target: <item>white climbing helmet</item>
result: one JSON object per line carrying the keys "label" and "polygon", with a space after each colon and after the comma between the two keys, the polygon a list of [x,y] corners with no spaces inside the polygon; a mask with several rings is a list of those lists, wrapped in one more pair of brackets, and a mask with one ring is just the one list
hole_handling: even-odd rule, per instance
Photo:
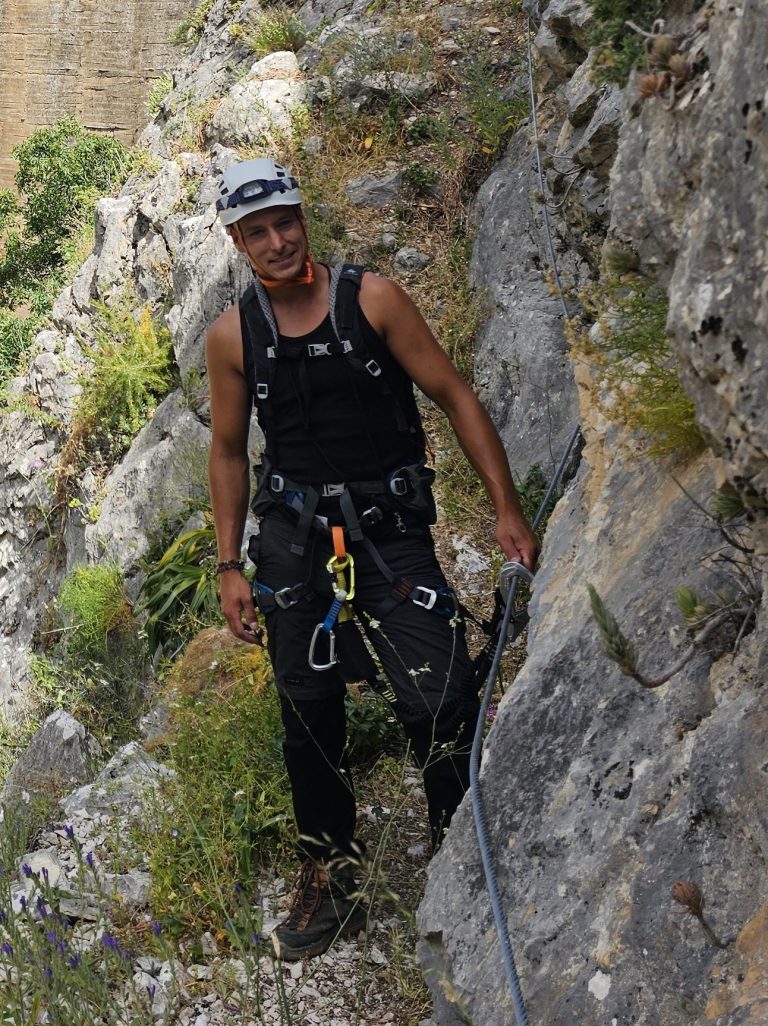
{"label": "white climbing helmet", "polygon": [[245,161],[235,164],[223,172],[218,183],[221,198],[217,200],[216,207],[221,223],[225,226],[233,224],[254,211],[280,205],[299,205],[304,201],[297,181],[288,170],[269,157]]}

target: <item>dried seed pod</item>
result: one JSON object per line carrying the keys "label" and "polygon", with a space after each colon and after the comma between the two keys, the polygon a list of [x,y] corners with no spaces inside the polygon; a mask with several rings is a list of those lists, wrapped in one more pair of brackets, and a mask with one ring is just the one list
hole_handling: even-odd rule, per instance
{"label": "dried seed pod", "polygon": [[685,81],[690,76],[691,68],[689,63],[683,55],[678,53],[673,55],[669,60],[668,68],[673,77],[680,82]]}
{"label": "dried seed pod", "polygon": [[664,82],[664,77],[654,73],[642,75],[639,80],[638,89],[641,96],[648,98],[660,95],[665,87]]}
{"label": "dried seed pod", "polygon": [[671,57],[678,51],[674,40],[670,35],[662,34],[653,37],[650,43],[649,56],[649,62],[652,67],[661,68],[666,68]]}
{"label": "dried seed pod", "polygon": [[673,899],[684,907],[691,914],[700,919],[703,915],[704,901],[703,896],[700,888],[695,882],[679,880],[673,885],[672,892]]}

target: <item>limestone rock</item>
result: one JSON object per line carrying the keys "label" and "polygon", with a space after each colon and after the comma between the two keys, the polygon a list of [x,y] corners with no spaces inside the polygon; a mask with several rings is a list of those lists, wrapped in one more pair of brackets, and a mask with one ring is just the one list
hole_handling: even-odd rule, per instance
{"label": "limestone rock", "polygon": [[574,151],[574,159],[583,166],[594,169],[606,175],[616,153],[619,129],[622,117],[622,96],[617,87],[613,86],[601,98],[588,124],[584,130]]}
{"label": "limestone rock", "polygon": [[402,173],[398,171],[394,171],[384,174],[366,174],[350,182],[346,188],[346,194],[354,205],[375,208],[383,208],[394,202],[398,197],[402,189],[403,183]]}
{"label": "limestone rock", "polygon": [[[603,455],[588,446],[586,466],[554,514],[535,586],[527,662],[499,707],[483,756],[481,785],[496,871],[531,1021],[597,1024],[622,1016],[629,1022],[699,1023],[709,997],[717,991],[718,950],[707,945],[694,920],[681,918],[670,895],[676,879],[696,879],[703,887],[712,921],[726,933],[740,930],[765,904],[761,862],[743,842],[745,835],[762,851],[768,840],[761,804],[768,745],[758,722],[767,651],[758,637],[747,639],[739,659],[724,658],[717,692],[707,682],[712,659],[703,652],[663,689],[646,692],[603,657],[586,596],[586,582],[592,582],[641,652],[641,664],[658,666],[686,644],[674,607],[674,587],[682,582],[706,591],[708,571],[703,569],[717,542],[698,519],[691,501],[665,473],[634,456]],[[469,802],[464,800],[438,855],[431,861],[426,895],[418,916],[424,938],[420,954],[436,993],[454,993],[471,1020],[491,1026],[508,1026],[513,1017],[481,869]],[[710,461],[705,457],[681,472],[680,482],[698,502],[714,487]],[[466,1021],[439,996],[439,1026]],[[509,740],[514,734],[520,757],[509,760]],[[642,574],[627,573],[629,567],[642,566]]]}
{"label": "limestone rock", "polygon": [[[479,191],[476,202],[477,236],[470,272],[479,292],[488,296],[488,314],[478,336],[474,378],[480,394],[499,430],[514,472],[522,479],[533,464],[551,469],[578,419],[575,387],[565,345],[561,307],[543,282],[541,268],[548,264],[548,247],[539,209],[532,203],[532,192],[537,188],[532,155],[518,149],[523,135],[518,135]],[[566,273],[585,273],[556,233],[556,245]],[[507,241],[513,233],[520,241],[515,245]]]}
{"label": "limestone rock", "polygon": [[149,757],[135,741],[119,750],[89,785],[83,786],[61,800],[59,804],[66,816],[85,815],[92,816],[99,815],[129,817],[140,813],[142,797],[148,790],[157,788],[163,779],[173,775],[173,771]]}
{"label": "limestone rock", "polygon": [[210,432],[186,406],[181,392],[176,392],[161,403],[149,424],[140,432],[126,457],[111,473],[104,484],[98,519],[85,527],[86,549],[93,560],[103,559],[105,553],[129,571],[147,551],[149,535],[157,529],[160,514],[173,516],[175,512],[202,498],[205,488],[205,470]]}
{"label": "limestone rock", "polygon": [[394,266],[397,271],[404,274],[416,274],[422,271],[428,266],[431,261],[431,257],[427,254],[421,252],[413,247],[403,247],[395,253],[394,262]]}
{"label": "limestone rock", "polygon": [[36,732],[25,751],[12,767],[0,792],[0,806],[7,807],[23,801],[27,804],[37,798],[48,797],[75,784],[83,784],[94,777],[94,762],[100,751],[98,743],[75,718],[61,709],[50,715]]}
{"label": "limestone rock", "polygon": [[306,86],[299,78],[299,69],[295,54],[291,52],[280,52],[271,54],[254,64],[244,82],[233,85],[228,95],[217,108],[206,131],[207,140],[229,146],[258,144],[264,133],[277,129],[290,132],[292,125],[291,116],[295,106],[306,99]]}

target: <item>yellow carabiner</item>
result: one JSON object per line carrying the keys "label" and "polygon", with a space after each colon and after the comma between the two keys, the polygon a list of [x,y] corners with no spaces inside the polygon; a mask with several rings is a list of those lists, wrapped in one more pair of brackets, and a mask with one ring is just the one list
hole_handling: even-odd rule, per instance
{"label": "yellow carabiner", "polygon": [[[337,590],[341,590],[347,592],[347,600],[351,600],[354,596],[355,592],[355,579],[354,560],[350,553],[346,553],[343,557],[332,556],[327,563],[326,568],[330,575],[335,577]],[[347,569],[349,572],[349,578],[348,585],[344,573]]]}

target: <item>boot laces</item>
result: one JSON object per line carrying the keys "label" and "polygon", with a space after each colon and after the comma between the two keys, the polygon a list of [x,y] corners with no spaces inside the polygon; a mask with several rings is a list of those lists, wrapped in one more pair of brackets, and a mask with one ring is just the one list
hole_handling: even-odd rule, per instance
{"label": "boot laces", "polygon": [[301,866],[290,910],[285,925],[290,929],[304,929],[318,910],[322,901],[326,884],[318,864],[311,859],[307,859]]}

